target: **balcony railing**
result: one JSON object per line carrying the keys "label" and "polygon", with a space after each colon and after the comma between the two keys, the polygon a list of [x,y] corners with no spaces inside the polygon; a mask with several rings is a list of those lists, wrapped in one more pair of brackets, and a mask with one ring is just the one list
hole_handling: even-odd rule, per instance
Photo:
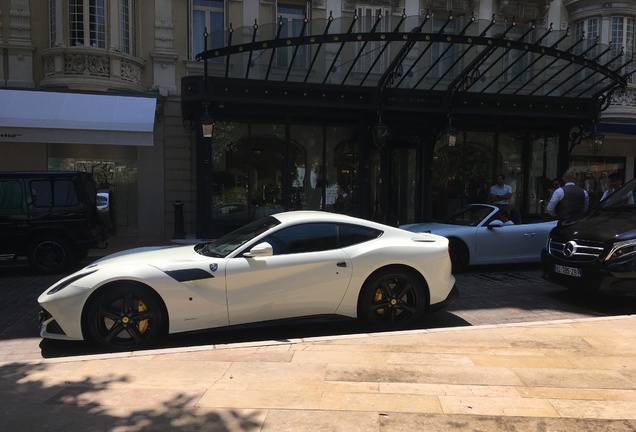
{"label": "balcony railing", "polygon": [[138,92],[143,91],[142,78],[145,66],[145,61],[135,57],[116,51],[85,47],[57,47],[43,50],[44,71],[45,77],[41,84],[42,87],[53,87],[64,86],[72,89],[91,90],[99,90],[118,89]]}

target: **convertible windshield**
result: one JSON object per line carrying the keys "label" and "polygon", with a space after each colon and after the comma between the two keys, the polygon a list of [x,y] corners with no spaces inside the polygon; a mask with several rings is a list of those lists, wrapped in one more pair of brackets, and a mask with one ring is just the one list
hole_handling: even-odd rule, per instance
{"label": "convertible windshield", "polygon": [[608,197],[599,203],[597,207],[603,209],[635,208],[634,194],[636,193],[636,179],[633,179],[617,190]]}
{"label": "convertible windshield", "polygon": [[445,220],[444,223],[448,224],[466,226],[476,226],[485,218],[493,212],[493,208],[489,206],[477,205],[471,205],[452,215]]}
{"label": "convertible windshield", "polygon": [[273,227],[280,224],[280,221],[273,217],[266,217],[250,223],[218,239],[202,245],[195,250],[202,255],[212,257],[221,258],[225,257],[235,250],[254,238],[267,231]]}

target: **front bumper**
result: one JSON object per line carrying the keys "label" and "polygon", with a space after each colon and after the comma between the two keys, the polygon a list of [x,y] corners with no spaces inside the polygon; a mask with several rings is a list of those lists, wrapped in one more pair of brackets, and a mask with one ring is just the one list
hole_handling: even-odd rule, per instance
{"label": "front bumper", "polygon": [[39,333],[42,338],[60,340],[74,341],[83,340],[67,336],[55,319],[51,315],[49,312],[44,309],[41,309],[38,315],[39,321]]}
{"label": "front bumper", "polygon": [[[568,261],[556,258],[544,250],[542,256],[543,278],[571,289],[599,292],[604,294],[628,296],[636,296],[636,258],[632,257],[627,259],[610,262],[596,260],[592,262],[581,263]],[[558,273],[555,269],[557,265],[579,270],[580,276],[572,276]]]}

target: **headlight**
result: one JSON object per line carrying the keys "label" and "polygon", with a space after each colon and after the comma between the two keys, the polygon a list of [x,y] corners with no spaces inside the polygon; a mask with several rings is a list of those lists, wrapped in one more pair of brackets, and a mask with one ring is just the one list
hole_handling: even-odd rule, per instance
{"label": "headlight", "polygon": [[606,260],[615,260],[624,258],[629,256],[636,255],[636,240],[629,240],[615,243],[607,256]]}
{"label": "headlight", "polygon": [[80,279],[96,272],[99,269],[94,269],[89,272],[78,274],[55,285],[45,294],[50,295],[57,293],[74,282]]}

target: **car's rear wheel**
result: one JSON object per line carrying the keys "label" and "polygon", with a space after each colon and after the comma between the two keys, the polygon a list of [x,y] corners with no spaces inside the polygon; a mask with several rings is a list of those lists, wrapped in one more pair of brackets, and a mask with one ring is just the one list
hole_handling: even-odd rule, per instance
{"label": "car's rear wheel", "polygon": [[92,300],[85,315],[85,326],[94,341],[115,350],[129,350],[149,346],[157,342],[165,333],[167,316],[163,303],[156,293],[147,287],[141,285],[129,283],[122,283],[104,289]]}
{"label": "car's rear wheel", "polygon": [[452,265],[452,269],[453,273],[459,273],[464,271],[467,269],[469,262],[469,253],[468,248],[464,242],[458,239],[449,239],[449,252]]}
{"label": "car's rear wheel", "polygon": [[27,254],[28,261],[31,266],[41,272],[46,273],[56,273],[64,271],[73,264],[74,260],[73,250],[69,241],[62,237],[56,236],[50,237],[40,237],[36,239],[30,244]]}
{"label": "car's rear wheel", "polygon": [[358,304],[358,318],[367,324],[375,328],[395,329],[408,327],[421,317],[426,307],[426,294],[424,285],[418,277],[406,269],[385,269],[371,276],[364,284],[361,291]]}

